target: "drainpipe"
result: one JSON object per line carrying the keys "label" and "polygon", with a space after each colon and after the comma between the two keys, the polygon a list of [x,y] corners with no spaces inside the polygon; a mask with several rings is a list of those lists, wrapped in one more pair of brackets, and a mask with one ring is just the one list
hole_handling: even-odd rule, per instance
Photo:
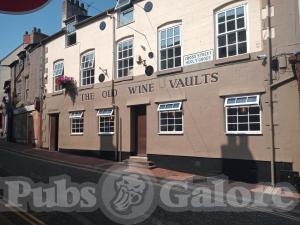
{"label": "drainpipe", "polygon": [[40,91],[39,95],[40,101],[40,136],[39,148],[42,148],[43,128],[43,111],[44,95],[43,97],[44,91],[44,83],[45,85],[44,78],[45,66],[44,62],[45,56],[45,45],[42,44],[41,46],[40,59],[40,85],[41,89],[38,91]]}
{"label": "drainpipe", "polygon": [[114,14],[109,14],[107,11],[107,15],[112,19],[113,27],[112,37],[113,41],[112,62],[112,83],[111,88],[112,100],[112,104],[115,115],[115,124],[116,122],[115,130],[116,146],[115,155],[115,161],[121,161],[121,153],[119,150],[119,109],[115,102],[115,91],[114,93],[115,85],[115,81],[114,83],[115,78],[115,74],[116,68],[115,70],[116,60],[116,20]]}
{"label": "drainpipe", "polygon": [[272,36],[271,9],[271,0],[268,0],[267,4],[268,10],[268,27],[269,35],[268,39],[269,57],[269,111],[271,134],[271,183],[273,187],[275,186],[276,182],[276,177],[275,164],[276,158],[275,145],[275,141],[274,120],[274,116],[273,95],[273,87],[272,89],[273,81],[273,77],[272,60],[273,56],[272,47]]}

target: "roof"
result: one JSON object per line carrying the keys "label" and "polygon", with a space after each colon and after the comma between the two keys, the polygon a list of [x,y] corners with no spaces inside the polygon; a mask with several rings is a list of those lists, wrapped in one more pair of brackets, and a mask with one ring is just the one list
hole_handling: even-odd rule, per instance
{"label": "roof", "polygon": [[0,64],[11,55],[15,52],[17,51],[15,50],[17,50],[23,46],[23,43],[20,44],[20,45],[10,52],[3,58],[0,60]]}
{"label": "roof", "polygon": [[[110,16],[107,14],[111,14],[115,12],[116,12],[115,8],[110,8],[94,16],[89,17],[85,19],[84,19],[75,25],[76,28],[80,28],[90,24],[94,22],[107,16]],[[44,39],[41,43],[44,45],[61,36],[65,34],[65,28],[62,29],[56,33],[52,35],[47,38]],[[144,0],[133,0],[132,3],[137,3]],[[69,18],[64,21],[67,21],[71,18]]]}

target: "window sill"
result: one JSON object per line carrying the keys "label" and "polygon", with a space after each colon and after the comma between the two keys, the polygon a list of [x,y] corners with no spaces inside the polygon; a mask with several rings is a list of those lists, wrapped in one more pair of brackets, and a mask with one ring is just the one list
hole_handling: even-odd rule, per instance
{"label": "window sill", "polygon": [[260,132],[226,132],[225,135],[250,135],[248,136],[255,135],[261,135],[264,133]]}
{"label": "window sill", "polygon": [[56,91],[51,94],[53,96],[61,95],[65,92],[62,90],[58,91]]}
{"label": "window sill", "polygon": [[125,81],[130,81],[134,79],[133,76],[125,76],[127,77],[118,78],[115,80],[113,81],[116,83],[122,82]]}
{"label": "window sill", "polygon": [[90,89],[94,88],[94,84],[88,84],[90,85],[86,85],[78,87],[78,91],[87,90],[85,89]]}
{"label": "window sill", "polygon": [[98,133],[99,136],[113,136],[114,134],[114,132],[110,133]]}
{"label": "window sill", "polygon": [[184,132],[159,132],[158,135],[184,135]]}
{"label": "window sill", "polygon": [[77,41],[76,43],[70,45],[66,45],[65,48],[69,48],[77,45]]}
{"label": "window sill", "polygon": [[123,27],[127,27],[126,26],[131,24],[135,22],[135,20],[132,21],[128,23],[123,25],[119,25],[118,23],[117,28],[118,29],[119,29]]}
{"label": "window sill", "polygon": [[250,53],[245,53],[247,54],[238,55],[225,58],[221,58],[216,60],[215,63],[216,67],[218,65],[228,64],[230,63],[234,63],[236,62],[250,60],[251,58],[251,57]]}
{"label": "window sill", "polygon": [[163,70],[157,72],[157,76],[167,75],[169,74],[178,73],[183,71],[183,67],[177,67],[175,68]]}
{"label": "window sill", "polygon": [[78,133],[74,134],[69,134],[72,136],[83,136],[85,134],[83,133]]}

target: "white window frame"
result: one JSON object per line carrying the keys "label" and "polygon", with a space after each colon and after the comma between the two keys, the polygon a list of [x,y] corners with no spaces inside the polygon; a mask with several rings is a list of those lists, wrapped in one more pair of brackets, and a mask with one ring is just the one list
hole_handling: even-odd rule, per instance
{"label": "white window frame", "polygon": [[[67,29],[66,38],[67,39],[66,42],[66,46],[68,47],[76,44],[77,42],[77,36],[74,38],[76,38],[76,42],[72,44],[69,44],[69,37],[73,35],[76,35],[76,30],[75,26],[76,24],[76,20],[71,22],[67,24],[66,25]],[[70,28],[68,27],[74,27],[74,28],[70,33]]]}
{"label": "white window frame", "polygon": [[131,4],[131,0],[118,0],[115,7],[115,10],[119,10]]}
{"label": "white window frame", "polygon": [[[117,79],[130,76],[133,76],[134,68],[134,38],[132,37],[130,38],[124,39],[118,42],[117,45],[117,71],[116,75]],[[120,58],[119,55],[120,54],[119,45],[123,45],[125,43],[123,42],[128,42],[131,41],[132,43],[132,56],[129,56],[129,50],[130,50],[129,48],[126,50],[128,53],[127,57],[124,57]],[[119,64],[120,60],[122,62],[122,66],[125,60],[128,60],[128,66],[126,67],[124,67],[124,66],[120,69]],[[132,68],[129,66],[129,62],[132,57],[132,59],[133,63]],[[128,69],[128,75],[124,76],[124,69]],[[122,71],[122,76],[119,76],[119,70],[123,70]],[[124,50],[122,49],[122,55]]]}
{"label": "white window frame", "polygon": [[[234,7],[223,9],[215,13],[215,34],[216,32],[215,39],[216,55],[217,59],[220,59],[234,57],[240,55],[246,54],[250,52],[250,43],[249,28],[248,9],[248,5],[246,4],[241,4],[243,5],[238,5]],[[245,26],[246,27],[237,29],[237,18],[235,18],[235,23],[236,29],[232,31],[227,32],[226,29],[224,33],[219,34],[219,28],[218,15],[222,13],[225,13],[225,30],[227,26],[226,23],[226,12],[234,9],[235,10],[240,7],[244,7],[244,18]],[[228,46],[234,44],[228,44],[227,39],[227,34],[232,33],[237,33],[243,30],[247,31],[246,32],[246,43],[247,51],[244,53],[239,54],[238,51],[238,37],[236,37],[236,42],[237,50],[236,48],[237,54],[235,55],[229,56],[228,53]],[[226,35],[226,43],[225,48],[226,46],[226,52],[227,56],[225,57],[219,57],[219,49],[218,38],[222,35]],[[243,42],[242,40],[241,44]]]}
{"label": "white window frame", "polygon": [[[182,23],[175,23],[167,26],[161,27],[158,31],[158,36],[159,34],[158,41],[159,39],[158,48],[158,67],[160,71],[168,70],[171,69],[175,68],[179,68],[183,66],[183,56],[182,37],[183,34],[182,29]],[[181,52],[180,58],[181,60],[180,66],[175,66],[175,59],[180,57],[175,57],[175,49],[174,52],[174,57],[173,55],[174,60],[173,65],[174,65],[172,68],[168,68],[168,57],[166,54],[166,68],[164,69],[162,69],[161,64],[161,51],[163,50],[167,50],[172,48],[174,49],[180,46]],[[169,47],[167,46],[167,42],[168,38],[166,36],[166,47],[164,48],[163,49],[161,43],[162,41],[161,36],[161,32],[165,31],[166,33],[168,29],[172,28],[174,29],[175,27],[179,27],[179,33],[180,31],[179,40],[179,45],[174,45],[175,44],[174,37],[175,39],[175,35],[173,35],[173,42],[173,46]]]}
{"label": "white window frame", "polygon": [[[75,112],[71,112],[69,113],[70,125],[70,131],[71,135],[80,135],[84,134],[84,113],[83,111],[79,111]],[[73,119],[82,119],[83,131],[83,132],[73,132],[72,126],[73,124]]]}
{"label": "white window frame", "polygon": [[[164,134],[179,135],[184,134],[184,113],[182,107],[182,102],[170,102],[166,103],[163,103],[159,104],[157,109],[159,116],[159,134]],[[182,113],[181,117],[182,121],[181,127],[182,125],[182,131],[161,131],[161,113],[164,112],[172,112],[177,113],[175,112],[180,112]],[[165,107],[161,107],[164,106],[169,106],[169,108]],[[175,123],[174,125],[176,125]],[[175,129],[175,126],[174,127]]]}
{"label": "white window frame", "polygon": [[[62,87],[58,89],[56,89],[56,79],[61,76],[64,77],[64,60],[60,60],[58,61],[53,64],[53,92],[58,92],[62,90],[63,89]],[[58,68],[59,65],[61,65],[63,66]]]}
{"label": "white window frame", "polygon": [[[91,85],[95,83],[95,52],[96,51],[92,50],[81,55],[80,62],[80,85],[83,86]],[[83,84],[83,75],[84,72],[88,72],[89,70],[90,75],[89,77],[85,77],[84,79],[87,80],[91,80],[93,77],[93,82],[87,83],[86,81],[86,84]],[[86,59],[88,55],[90,58],[92,55],[92,61],[91,59],[83,61],[84,56]],[[88,65],[87,66],[84,64],[88,63]]]}
{"label": "white window frame", "polygon": [[[226,130],[226,134],[241,135],[239,134],[254,135],[258,135],[262,134],[262,110],[260,104],[260,95],[252,95],[250,96],[245,96],[227,97],[225,100],[224,106],[225,110],[225,119],[226,125],[225,123]],[[236,108],[237,110],[241,107],[252,107],[254,106],[259,107],[260,111],[259,110],[260,123],[259,121],[260,129],[259,131],[229,131],[228,128],[228,124],[230,124],[228,121],[228,114],[227,109],[230,108]],[[237,100],[242,98],[246,98],[247,100],[252,97],[256,97],[256,101],[254,102],[234,103],[228,103],[228,100],[233,99]],[[250,120],[248,118],[248,123],[246,124],[250,125],[251,124]],[[238,127],[239,123],[237,120],[237,125]],[[257,124],[259,123],[257,122],[258,123],[253,122],[251,123]],[[259,114],[255,115],[258,116],[258,115]],[[249,117],[249,112],[248,115]]]}
{"label": "white window frame", "polygon": [[[98,123],[98,134],[101,135],[113,135],[115,133],[115,127],[116,129],[115,125],[116,121],[115,120],[114,109],[110,108],[111,109],[100,109],[97,111]],[[114,127],[113,125],[114,131],[114,132],[101,132],[100,129],[101,129],[100,122],[101,117],[113,117]]]}
{"label": "white window frame", "polygon": [[[126,9],[123,9],[118,11],[118,28],[125,26],[133,22],[134,22],[134,6],[130,7]],[[132,12],[133,16],[132,21],[130,21],[126,23],[121,24],[121,15],[125,15],[125,14],[129,13]]]}

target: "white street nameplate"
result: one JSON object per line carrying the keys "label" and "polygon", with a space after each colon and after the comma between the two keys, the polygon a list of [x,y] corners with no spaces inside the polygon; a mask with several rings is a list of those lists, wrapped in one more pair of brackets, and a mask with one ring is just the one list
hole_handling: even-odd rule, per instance
{"label": "white street nameplate", "polygon": [[184,56],[184,66],[186,66],[201,63],[208,62],[213,60],[213,50],[209,50],[205,51],[188,55]]}

